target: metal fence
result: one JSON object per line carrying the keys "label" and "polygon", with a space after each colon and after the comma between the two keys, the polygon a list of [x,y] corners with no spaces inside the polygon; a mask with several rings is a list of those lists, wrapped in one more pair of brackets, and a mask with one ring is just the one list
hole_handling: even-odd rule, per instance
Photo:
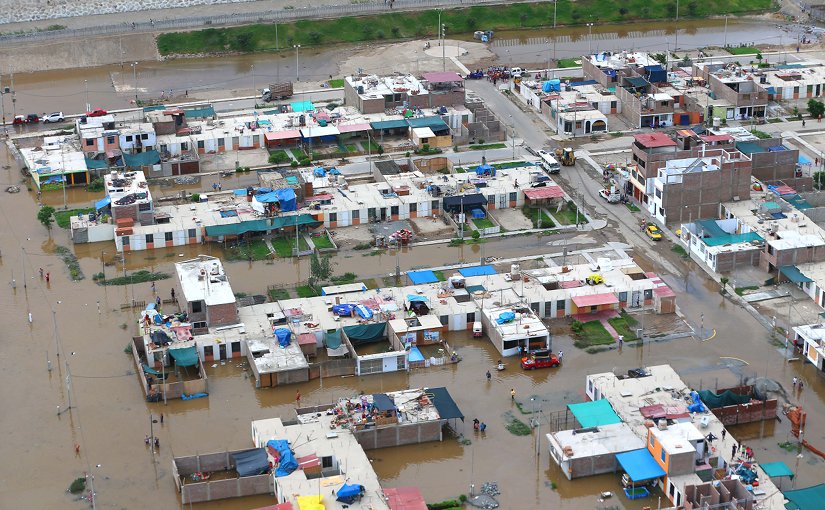
{"label": "metal fence", "polygon": [[[343,16],[356,16],[401,11],[416,11],[448,7],[453,8],[507,3],[502,0],[468,0],[465,4],[464,0],[403,0],[393,4],[392,10],[382,1],[375,0],[361,3],[312,7],[292,8],[214,16],[203,16],[154,20],[150,22],[124,22],[113,25],[104,25],[79,29],[48,30],[4,35],[0,36],[0,43],[16,43],[57,39],[138,33],[172,31],[188,29],[219,27],[257,23],[277,23],[316,18],[335,18]],[[521,0],[527,3],[538,3],[544,0]],[[124,12],[125,19],[135,12]]]}

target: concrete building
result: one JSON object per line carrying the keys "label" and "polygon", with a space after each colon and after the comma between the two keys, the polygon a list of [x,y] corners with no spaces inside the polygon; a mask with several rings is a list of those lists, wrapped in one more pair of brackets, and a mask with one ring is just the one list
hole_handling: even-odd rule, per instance
{"label": "concrete building", "polygon": [[626,84],[617,88],[617,95],[622,105],[621,116],[634,128],[656,128],[673,126],[674,106],[674,98],[667,94],[653,91],[652,86],[641,77],[625,78]]}
{"label": "concrete building", "polygon": [[661,64],[645,52],[633,52],[623,51],[614,53],[606,52],[585,56],[581,59],[583,73],[586,79],[594,80],[605,88],[621,87],[623,78],[645,76],[646,69],[661,68]]}
{"label": "concrete building", "polygon": [[817,368],[821,375],[825,370],[825,324],[820,323],[797,326],[793,327],[794,335],[794,345],[801,349],[806,359],[812,363]]}
{"label": "concrete building", "polygon": [[681,233],[680,240],[690,253],[705,264],[714,272],[721,274],[729,273],[740,267],[755,266],[759,264],[760,253],[764,248],[765,240],[757,232],[752,232],[735,218],[721,220],[707,219],[694,220],[690,223],[681,224]]}
{"label": "concrete building", "polygon": [[[693,487],[704,484],[703,477],[712,476],[716,470],[723,470],[728,479],[738,470],[739,460],[730,457],[731,450],[726,443],[715,444],[708,439],[709,434],[721,439],[724,426],[716,416],[709,412],[697,414],[688,412],[685,402],[691,391],[669,364],[630,371],[629,375],[617,375],[612,372],[587,375],[584,392],[589,400],[607,399],[618,417],[632,429],[638,437],[645,440],[647,455],[666,473],[659,480],[663,492],[676,507],[680,507],[690,498],[696,497]],[[751,489],[757,507],[779,510],[784,509],[784,497],[767,474],[754,463],[755,475],[760,485]]]}
{"label": "concrete building", "polygon": [[432,72],[424,74],[421,80],[411,75],[378,76],[372,75],[347,76],[344,81],[345,103],[365,114],[378,114],[399,108],[419,109],[446,106],[463,105],[465,99],[464,80],[457,72]]}
{"label": "concrete building", "polygon": [[566,430],[546,434],[551,456],[556,463],[560,466],[563,473],[571,480],[577,478],[615,472],[620,468],[615,454],[645,448],[645,444],[626,423],[616,423],[579,430]]}
{"label": "concrete building", "polygon": [[239,323],[236,299],[220,259],[200,254],[198,258],[176,263],[175,266],[178,292],[177,299],[182,300],[181,309],[186,310],[188,317],[196,334],[198,330],[236,325]]}
{"label": "concrete building", "polygon": [[813,184],[812,175],[805,175],[799,164],[799,150],[789,146],[780,138],[769,138],[771,139],[743,140],[737,140],[736,145],[737,150],[749,156],[752,162],[751,173],[754,177],[767,184],[788,186],[798,191],[813,191]]}
{"label": "concrete building", "polygon": [[745,68],[733,63],[707,61],[693,64],[693,76],[700,76],[707,82],[714,99],[722,103],[715,105],[710,105],[706,114],[706,118],[718,118],[728,120],[746,120],[752,117],[765,117],[768,100],[768,92],[760,81],[761,71]]}
{"label": "concrete building", "polygon": [[[112,218],[119,227],[132,227],[135,222],[150,225],[154,223],[154,202],[144,173],[140,171],[126,172],[119,172],[114,170],[104,176],[104,190],[109,203]],[[119,229],[118,235],[128,232]],[[147,240],[147,246],[152,245]],[[130,220],[125,222],[118,220]]]}
{"label": "concrete building", "polygon": [[651,215],[663,224],[683,223],[684,219],[713,217],[718,211],[718,204],[750,196],[751,180],[751,159],[737,150],[711,149],[704,152],[702,157],[668,160],[663,167],[658,168],[657,175],[647,178],[648,196],[652,197],[648,202],[648,209]]}
{"label": "concrete building", "polygon": [[44,137],[41,144],[35,147],[25,147],[19,148],[19,152],[35,186],[41,191],[53,189],[62,189],[64,184],[68,186],[85,185],[89,182],[89,172],[84,153],[76,136],[61,135]]}

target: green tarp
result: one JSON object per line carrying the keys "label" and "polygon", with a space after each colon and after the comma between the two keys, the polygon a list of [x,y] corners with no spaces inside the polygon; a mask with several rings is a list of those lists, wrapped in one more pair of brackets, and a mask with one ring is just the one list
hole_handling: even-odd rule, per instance
{"label": "green tarp", "polygon": [[400,119],[396,119],[394,120],[390,120],[371,122],[370,125],[373,129],[377,130],[390,129],[394,129],[407,128],[408,124],[406,120]]}
{"label": "green tarp", "polygon": [[302,214],[297,216],[297,221],[295,216],[282,216],[274,218],[273,217],[272,228],[294,227],[295,225],[302,226],[309,225],[316,226],[321,223],[308,214]]}
{"label": "green tarp", "polygon": [[698,392],[700,398],[705,405],[712,409],[734,405],[749,403],[752,397],[745,395],[738,395],[728,390],[718,395],[709,390],[701,390]]}
{"label": "green tarp", "polygon": [[380,341],[385,337],[386,323],[378,323],[373,324],[350,326],[343,327],[345,333],[353,345],[372,343]]}
{"label": "green tarp", "polygon": [[794,474],[790,467],[783,462],[779,461],[778,462],[764,463],[760,463],[760,466],[765,472],[769,477],[789,477],[792,479],[794,478]]}
{"label": "green tarp", "polygon": [[86,165],[88,169],[103,169],[108,167],[108,163],[104,160],[97,160],[93,159],[85,158]]}
{"label": "green tarp", "polygon": [[793,265],[780,266],[780,272],[786,277],[794,284],[809,283],[814,281],[799,270],[797,266]]}
{"label": "green tarp", "polygon": [[251,232],[268,232],[277,229],[287,227],[301,226],[310,225],[314,227],[321,223],[308,214],[303,214],[296,216],[283,216],[270,219],[263,219],[209,226],[205,227],[207,237],[214,237],[230,235],[239,235]]}
{"label": "green tarp", "polygon": [[608,400],[604,399],[599,400],[573,404],[568,404],[568,408],[582,427],[587,428],[618,423],[622,421],[613,409]]}
{"label": "green tarp", "polygon": [[341,334],[340,330],[336,330],[334,331],[325,333],[324,342],[325,346],[330,349],[336,349],[340,347],[342,343]]}
{"label": "green tarp", "polygon": [[818,510],[822,508],[822,503],[825,498],[825,483],[803,489],[784,491],[784,497],[789,501],[785,505],[786,510]]}
{"label": "green tarp", "polygon": [[154,150],[152,150],[139,153],[133,154],[123,153],[124,164],[128,167],[138,167],[152,165],[160,163],[161,160],[159,152]]}
{"label": "green tarp", "polygon": [[188,118],[214,118],[216,115],[215,111],[213,107],[209,106],[209,107],[198,108],[188,109],[184,109],[185,115]]}
{"label": "green tarp", "polygon": [[177,366],[184,367],[194,366],[198,365],[198,353],[195,346],[176,349],[169,349],[168,352],[172,357],[174,359]]}

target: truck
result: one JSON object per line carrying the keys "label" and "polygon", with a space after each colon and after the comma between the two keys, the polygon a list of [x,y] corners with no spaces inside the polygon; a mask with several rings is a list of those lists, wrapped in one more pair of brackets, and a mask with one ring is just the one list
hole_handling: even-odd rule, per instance
{"label": "truck", "polygon": [[560,161],[563,166],[574,166],[576,162],[576,157],[574,152],[572,148],[568,147],[566,148],[557,148],[555,152],[556,158]]}
{"label": "truck", "polygon": [[280,83],[270,84],[268,88],[263,88],[261,95],[261,99],[267,102],[282,99],[287,99],[293,95],[293,82],[284,82]]}
{"label": "truck", "polygon": [[621,195],[614,185],[607,188],[601,189],[598,193],[600,197],[601,197],[609,203],[619,203],[621,200]]}
{"label": "truck", "polygon": [[524,370],[530,370],[540,368],[558,367],[561,362],[557,355],[548,350],[536,350],[521,359],[521,365]]}

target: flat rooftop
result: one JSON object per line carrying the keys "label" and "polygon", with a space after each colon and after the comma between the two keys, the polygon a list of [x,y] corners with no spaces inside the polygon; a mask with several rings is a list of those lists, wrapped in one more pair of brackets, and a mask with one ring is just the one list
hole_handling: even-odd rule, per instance
{"label": "flat rooftop", "polygon": [[766,199],[762,199],[757,195],[752,195],[753,198],[736,202],[726,202],[721,205],[732,215],[754,232],[763,238],[771,246],[778,250],[820,246],[825,245],[825,231],[818,225],[789,203],[770,193],[765,193]]}
{"label": "flat rooftop", "polygon": [[143,171],[134,171],[124,172],[112,171],[104,175],[104,186],[106,195],[111,199],[113,208],[119,205],[128,205],[149,203],[153,200]]}
{"label": "flat rooftop", "polygon": [[[383,496],[379,481],[365,452],[350,431],[343,429],[331,430],[333,416],[323,415],[302,415],[299,423],[292,425],[284,425],[280,418],[257,420],[252,422],[252,437],[255,447],[265,447],[268,440],[287,440],[292,448],[296,458],[314,455],[320,458],[331,457],[338,461],[340,474],[318,479],[308,479],[304,470],[297,469],[285,477],[275,478],[280,494],[297,509],[299,496],[321,495],[324,507],[328,509],[361,508],[379,510],[389,510],[389,506]],[[346,483],[363,485],[365,489],[363,498],[355,505],[347,505],[336,500],[332,492]]]}
{"label": "flat rooftop", "polygon": [[400,94],[405,96],[414,95],[428,94],[427,88],[415,76],[409,75],[383,76],[373,75],[359,76],[347,76],[345,79],[349,85],[355,89],[362,100],[381,99],[388,95]]}
{"label": "flat rooftop", "polygon": [[617,424],[604,425],[585,431],[567,430],[546,434],[547,440],[557,442],[561,447],[561,451],[568,447],[572,449],[572,455],[565,455],[566,460],[585,458],[618,453],[645,448],[645,442],[637,436],[631,428],[626,423],[615,423]]}
{"label": "flat rooftop", "polygon": [[696,451],[690,441],[700,441],[704,439],[704,436],[692,423],[678,422],[671,425],[666,429],[662,430],[656,427],[650,427],[651,434],[655,436],[668,454],[677,454]]}
{"label": "flat rooftop", "polygon": [[182,291],[187,302],[204,301],[207,306],[235,303],[236,299],[220,259],[200,254],[198,258],[176,263],[175,267],[177,276],[181,284]]}

